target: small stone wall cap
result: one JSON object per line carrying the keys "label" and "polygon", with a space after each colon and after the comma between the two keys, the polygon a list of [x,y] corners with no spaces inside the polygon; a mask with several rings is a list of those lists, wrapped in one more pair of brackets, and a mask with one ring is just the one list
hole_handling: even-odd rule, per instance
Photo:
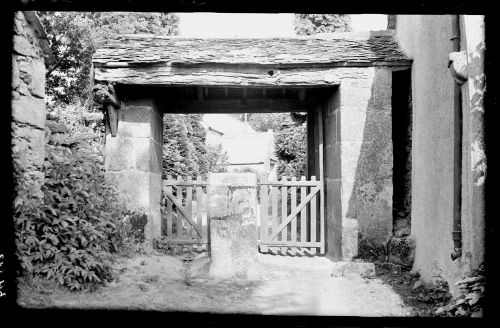
{"label": "small stone wall cap", "polygon": [[47,120],[46,123],[46,127],[48,127],[51,131],[53,133],[66,133],[69,131],[67,127],[64,124],[50,120]]}

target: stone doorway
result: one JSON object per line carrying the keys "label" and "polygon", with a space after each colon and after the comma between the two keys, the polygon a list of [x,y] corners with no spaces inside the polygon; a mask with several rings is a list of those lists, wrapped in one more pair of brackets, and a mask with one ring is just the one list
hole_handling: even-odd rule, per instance
{"label": "stone doorway", "polygon": [[110,91],[101,101],[107,113],[109,130],[106,139],[106,167],[110,177],[115,178],[122,195],[128,199],[131,207],[141,208],[149,215],[148,240],[159,238],[161,230],[161,171],[162,117],[164,113],[221,113],[281,111],[307,111],[308,141],[308,177],[319,176],[321,162],[324,168],[322,175],[325,183],[325,245],[327,255],[336,260],[349,260],[358,254],[358,237],[369,238],[379,243],[385,243],[392,233],[393,220],[392,207],[393,186],[392,111],[392,71],[405,70],[412,64],[397,48],[389,32],[375,35],[322,39],[244,40],[183,40],[172,38],[124,37],[96,52],[93,59],[95,88]]}
{"label": "stone doorway", "polygon": [[[257,197],[257,223],[259,248],[260,252],[290,255],[306,255],[325,254],[324,211],[324,188],[322,151],[310,149],[309,163],[318,163],[315,170],[311,168],[306,176],[288,177],[288,181],[260,181],[255,187],[259,190],[258,195],[263,195],[266,189],[266,197]],[[310,86],[306,88],[299,86],[292,88],[232,87],[215,87],[192,86],[188,87],[164,87],[157,90],[146,89],[141,91],[142,96],[147,95],[155,100],[157,104],[168,104],[159,109],[163,114],[210,113],[230,113],[307,112],[320,117],[316,112],[322,110],[317,106],[329,95],[335,92],[336,88],[326,87],[314,88]],[[208,210],[209,204],[207,198],[209,185],[207,177],[191,177],[183,175],[163,179],[162,215],[161,228],[162,234],[168,247],[178,252],[208,249]],[[308,143],[310,147],[322,148],[323,134],[316,132],[316,139]],[[290,200],[282,202],[283,193],[295,195],[295,203]],[[138,91],[130,90],[125,87],[117,87],[118,91],[131,95]],[[270,226],[267,231],[261,221],[265,221]],[[268,210],[264,210],[263,200]]]}

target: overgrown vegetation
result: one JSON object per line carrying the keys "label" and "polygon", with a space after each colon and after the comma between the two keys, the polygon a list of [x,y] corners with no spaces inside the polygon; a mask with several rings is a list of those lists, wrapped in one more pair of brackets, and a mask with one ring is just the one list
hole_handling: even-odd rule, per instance
{"label": "overgrown vegetation", "polygon": [[[307,151],[306,116],[304,113],[277,113],[255,114],[248,113],[247,116],[248,122],[255,130],[263,132],[273,129],[275,140],[274,146],[277,159],[277,173],[280,180],[282,176],[293,177],[298,177],[305,176],[307,172]],[[243,121],[245,114],[240,114],[236,116]]]}
{"label": "overgrown vegetation", "polygon": [[295,14],[294,24],[295,32],[299,35],[312,35],[320,33],[342,32],[346,32],[351,31],[351,22],[350,15],[340,14]]}
{"label": "overgrown vegetation", "polygon": [[206,131],[202,124],[202,114],[165,114],[163,120],[164,124],[163,135],[163,178],[168,175],[179,176],[188,176],[192,177],[200,175],[205,176],[210,172],[225,172],[228,162],[226,152],[220,147],[206,145]]}
{"label": "overgrown vegetation", "polygon": [[167,13],[121,12],[54,12],[40,11],[38,14],[44,27],[57,62],[47,69],[46,77],[47,81],[46,94],[55,102],[68,104],[78,101],[85,101],[89,96],[89,80],[91,68],[91,58],[96,49],[120,34],[136,34],[145,33],[159,35],[176,35],[178,31],[178,18],[175,14]]}
{"label": "overgrown vegetation", "polygon": [[128,253],[141,250],[144,237],[145,216],[141,213],[127,211],[112,185],[105,179],[103,158],[101,148],[103,139],[102,113],[89,113],[80,105],[67,105],[51,106],[47,121],[44,170],[45,178],[41,187],[42,199],[33,198],[30,193],[29,179],[24,180],[21,176],[16,176],[16,187],[17,195],[14,205],[17,251],[17,255],[20,261],[20,273],[46,278],[73,290],[92,289],[98,285],[112,279],[111,269],[112,253],[117,252]]}
{"label": "overgrown vegetation", "polygon": [[69,149],[48,146],[45,167],[45,178],[42,190],[44,197],[42,202],[24,197],[16,197],[14,217],[15,221],[17,242],[17,255],[20,260],[21,268],[24,273],[42,276],[55,281],[59,284],[76,290],[94,287],[98,284],[111,280],[111,260],[110,253],[118,251],[127,242],[122,233],[127,234],[124,218],[135,215],[126,212],[115,191],[105,180],[102,162],[90,151],[83,149]]}
{"label": "overgrown vegetation", "polygon": [[455,297],[451,302],[444,306],[439,308],[436,312],[437,315],[446,316],[473,317],[481,317],[485,299],[485,277],[484,266],[482,265],[476,270],[475,270],[467,277],[458,281],[456,284],[459,288],[459,296]]}

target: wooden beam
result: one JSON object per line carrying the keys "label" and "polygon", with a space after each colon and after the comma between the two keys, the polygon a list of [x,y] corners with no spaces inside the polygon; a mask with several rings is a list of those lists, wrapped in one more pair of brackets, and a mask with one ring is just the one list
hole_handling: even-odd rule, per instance
{"label": "wooden beam", "polygon": [[208,98],[208,93],[209,91],[207,87],[204,87],[204,97],[205,99]]}
{"label": "wooden beam", "polygon": [[245,86],[242,91],[243,91],[243,97],[241,101],[242,104],[245,105],[247,104],[247,100],[248,90]]}
{"label": "wooden beam", "polygon": [[266,98],[266,88],[262,88],[263,97]]}
{"label": "wooden beam", "polygon": [[203,96],[203,88],[201,87],[197,87],[197,95],[198,101],[202,101],[204,97]]}
{"label": "wooden beam", "polygon": [[301,102],[302,101],[305,99],[306,94],[306,90],[305,88],[301,88],[300,90],[299,88],[299,93],[298,98]]}
{"label": "wooden beam", "polygon": [[324,132],[323,119],[324,107],[320,105],[320,110],[318,111],[319,141],[319,180],[321,181],[320,200],[319,204],[320,208],[320,232],[319,230],[321,247],[320,248],[320,255],[325,253],[325,205],[324,199],[325,195],[324,188],[325,190],[325,182],[326,180],[324,174]]}
{"label": "wooden beam", "polygon": [[228,98],[228,88],[226,87],[225,86],[224,91],[225,98]]}
{"label": "wooden beam", "polygon": [[103,81],[114,82],[120,84],[147,85],[152,86],[156,85],[175,86],[202,86],[239,87],[247,86],[250,87],[275,87],[280,88],[285,87],[325,87],[339,85],[342,79],[349,76],[349,72],[345,70],[322,68],[298,69],[281,70],[279,75],[269,76],[265,69],[240,69],[237,67],[229,69],[208,69],[186,68],[174,68],[166,66],[167,67],[129,67],[108,69],[94,67],[94,73],[96,84]]}
{"label": "wooden beam", "polygon": [[165,100],[162,106],[165,113],[239,113],[278,112],[303,112],[318,105],[318,100],[313,99],[301,101],[286,99],[247,99],[246,104],[242,104],[240,100],[236,99],[220,99],[215,100],[206,100],[202,101],[190,100]]}

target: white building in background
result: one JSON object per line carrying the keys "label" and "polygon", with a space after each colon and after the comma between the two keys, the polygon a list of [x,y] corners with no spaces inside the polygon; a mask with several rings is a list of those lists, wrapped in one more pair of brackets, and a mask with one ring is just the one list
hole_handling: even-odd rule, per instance
{"label": "white building in background", "polygon": [[272,130],[265,132],[259,132],[252,128],[248,123],[242,122],[235,117],[228,114],[205,114],[202,121],[207,132],[206,144],[216,146],[220,144],[227,154],[229,163],[228,172],[234,172],[248,170],[267,175],[268,179],[276,180],[276,156],[274,152],[274,135]]}

